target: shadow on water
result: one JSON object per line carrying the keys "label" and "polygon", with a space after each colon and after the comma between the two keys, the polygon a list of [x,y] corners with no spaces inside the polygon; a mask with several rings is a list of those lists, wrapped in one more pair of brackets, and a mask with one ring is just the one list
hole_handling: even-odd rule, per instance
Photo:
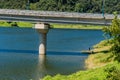
{"label": "shadow on water", "polygon": [[[84,62],[85,60],[88,56],[88,54],[83,54],[78,51],[89,48],[85,46],[91,46],[95,44],[99,41],[102,40],[101,33],[102,35],[101,31],[77,30],[58,30],[60,29],[55,30],[53,29],[49,31],[48,38],[48,49],[47,54],[46,56],[42,55],[39,55],[37,49],[39,45],[40,39],[38,34],[35,30],[31,29],[13,28],[1,28],[0,31],[0,80],[30,80],[30,79],[34,80],[38,80],[46,75],[54,75],[60,73],[58,74],[63,74],[67,75],[80,70],[84,70],[85,65]],[[63,52],[58,52],[61,51]]]}
{"label": "shadow on water", "polygon": [[16,53],[38,53],[38,51],[32,50],[21,50],[9,49],[0,49],[0,52],[4,52],[11,53],[15,52]]}
{"label": "shadow on water", "polygon": [[[62,74],[69,74],[73,72],[77,71],[81,69],[83,70],[84,62],[84,58],[88,55],[83,55],[79,53],[75,52],[59,52],[49,51],[48,50],[47,55],[38,55],[38,51],[32,50],[24,50],[4,49],[0,49],[0,55],[3,56],[0,60],[0,80],[8,79],[9,80],[30,80],[28,79],[39,80],[41,78],[42,78],[47,75],[54,75],[59,73]],[[66,66],[67,67],[65,71],[63,70]],[[7,53],[11,53],[12,54],[7,54]],[[17,53],[19,54],[16,54]],[[59,55],[61,56],[58,56]],[[75,64],[76,63],[78,64]],[[83,67],[80,67],[81,66]]]}
{"label": "shadow on water", "polygon": [[[83,54],[79,52],[65,52],[51,51],[47,51],[47,55],[72,55],[76,56],[74,55],[79,56],[87,56],[89,54]],[[12,52],[17,53],[25,53],[38,54],[38,51],[36,50],[22,50],[8,49],[0,49],[0,53],[1,52],[14,53]]]}

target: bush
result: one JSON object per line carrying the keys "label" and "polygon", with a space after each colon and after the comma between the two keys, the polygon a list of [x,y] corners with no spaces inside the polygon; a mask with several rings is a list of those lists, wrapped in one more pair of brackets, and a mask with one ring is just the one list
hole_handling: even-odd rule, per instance
{"label": "bush", "polygon": [[17,22],[13,22],[12,24],[11,22],[11,26],[15,27],[19,27],[18,26]]}
{"label": "bush", "polygon": [[105,69],[105,72],[107,72],[106,80],[120,80],[120,70],[118,70],[115,66],[111,66],[111,67]]}
{"label": "bush", "polygon": [[116,57],[116,61],[117,59],[120,63],[120,58],[119,60],[120,54],[119,55],[120,51],[120,18],[119,20],[117,14],[115,11],[114,16],[115,16],[113,20],[112,21],[112,25],[109,27],[104,28],[104,30],[102,31],[106,32],[104,33],[110,35],[113,40],[113,42],[114,42],[112,47],[111,50],[115,55]]}

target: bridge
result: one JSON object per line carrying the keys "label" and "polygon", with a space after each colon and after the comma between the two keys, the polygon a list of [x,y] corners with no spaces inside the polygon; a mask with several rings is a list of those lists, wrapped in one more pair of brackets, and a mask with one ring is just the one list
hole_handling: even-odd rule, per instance
{"label": "bridge", "polygon": [[[114,17],[114,15],[110,14],[105,14],[105,16],[104,16],[101,14],[85,13],[77,13],[63,12],[47,11],[42,11],[26,10],[22,10],[6,9],[0,9],[0,20],[11,21],[24,21],[28,22],[37,23],[36,25],[35,23],[35,30],[36,28],[41,35],[41,42],[39,48],[39,54],[44,55],[45,55],[46,51],[46,43],[47,37],[46,37],[49,30],[50,25],[48,24],[51,23],[60,23],[75,24],[82,24],[97,25],[110,25],[112,20]],[[120,18],[120,15],[118,15],[118,18]]]}
{"label": "bridge", "polygon": [[[0,9],[0,20],[15,21],[22,21],[33,22],[37,23],[35,22],[51,23],[60,23],[75,24],[81,24],[96,25],[109,25],[111,24],[111,20],[115,17],[114,16],[113,14],[105,14],[104,16],[101,14],[85,13],[77,13],[63,12],[47,11],[42,11],[26,10],[22,10],[6,9]],[[120,15],[117,16],[120,18]]]}

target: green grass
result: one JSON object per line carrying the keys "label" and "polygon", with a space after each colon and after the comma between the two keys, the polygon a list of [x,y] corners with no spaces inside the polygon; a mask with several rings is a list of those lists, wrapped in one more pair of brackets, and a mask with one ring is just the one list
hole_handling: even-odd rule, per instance
{"label": "green grass", "polygon": [[112,46],[113,42],[113,40],[111,39],[107,39],[109,40],[104,40],[97,44],[92,47],[95,48],[100,48],[104,46]]}
{"label": "green grass", "polygon": [[11,26],[11,25],[4,21],[0,21],[0,26],[5,27]]}
{"label": "green grass", "polygon": [[[118,71],[120,70],[120,63],[116,62],[112,62],[114,63],[109,63],[108,65],[98,68],[85,71],[80,71],[73,74],[67,76],[58,74],[59,75],[53,76],[55,77],[50,76],[46,76],[46,77],[42,79],[44,80],[111,80],[109,78],[115,77],[113,76],[108,77],[110,76],[109,75],[113,72],[115,71],[111,69],[114,68]],[[120,73],[116,74],[119,78],[119,74]],[[116,80],[120,80],[120,78],[118,79],[113,79]]]}
{"label": "green grass", "polygon": [[17,23],[17,28],[18,27],[26,27],[24,28],[28,27],[26,28],[30,27],[30,28],[34,26],[32,23],[28,22],[12,22],[0,21],[0,26],[3,27],[16,27],[16,26],[11,26]]}
{"label": "green grass", "polygon": [[[103,28],[103,26],[99,26],[89,25],[85,25],[71,24],[51,24],[51,28],[58,28],[62,29],[60,28],[65,29],[93,29],[98,30]],[[30,27],[28,28],[34,27],[34,24],[33,24],[29,22],[16,22],[18,27],[23,27],[25,28],[28,27],[26,28]],[[4,21],[0,21],[0,26],[5,27],[15,27],[13,26],[11,25],[13,24],[14,26],[15,22],[9,22],[11,23]]]}
{"label": "green grass", "polygon": [[23,27],[31,27],[29,28],[34,27],[34,24],[27,22],[17,22],[18,26]]}
{"label": "green grass", "polygon": [[103,26],[99,26],[91,25],[85,25],[73,24],[52,24],[52,28],[58,28],[71,29],[93,29],[98,30],[103,28]]}

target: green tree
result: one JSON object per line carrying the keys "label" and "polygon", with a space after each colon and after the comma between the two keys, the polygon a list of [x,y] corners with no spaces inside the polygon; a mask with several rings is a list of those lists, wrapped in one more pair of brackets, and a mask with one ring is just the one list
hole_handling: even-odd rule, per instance
{"label": "green tree", "polygon": [[112,51],[116,56],[116,60],[120,61],[120,19],[118,19],[117,14],[115,11],[114,16],[115,16],[113,20],[112,21],[112,25],[109,27],[105,27],[103,30],[105,33],[110,35],[113,40],[114,45],[113,45],[111,49]]}
{"label": "green tree", "polygon": [[[30,9],[35,10],[53,11],[63,11],[67,12],[65,11],[72,12],[83,12],[87,13],[85,12],[90,13],[101,13],[102,11],[102,0],[30,0],[29,1],[30,1]],[[26,9],[27,6],[28,0],[6,0],[0,0],[0,8],[3,9],[3,8],[6,9]],[[105,0],[105,13],[113,13],[111,12],[118,11],[120,14],[120,1],[118,0]]]}

